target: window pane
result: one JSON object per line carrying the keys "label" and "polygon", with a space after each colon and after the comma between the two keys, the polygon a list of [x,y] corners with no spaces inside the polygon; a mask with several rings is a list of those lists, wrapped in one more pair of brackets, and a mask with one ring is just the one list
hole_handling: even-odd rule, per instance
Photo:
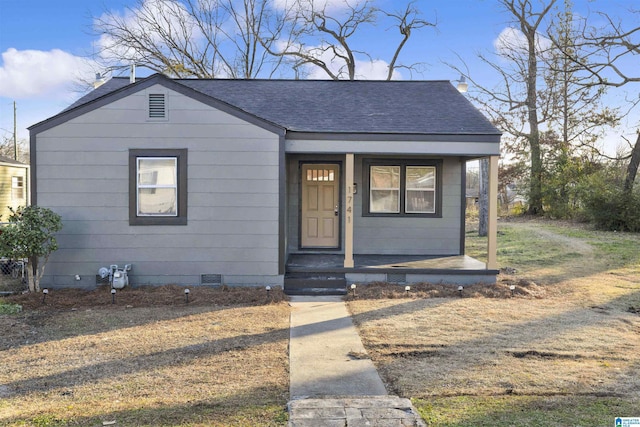
{"label": "window pane", "polygon": [[138,191],[138,215],[143,216],[177,216],[177,190],[174,188],[140,188]]}
{"label": "window pane", "polygon": [[177,158],[173,157],[154,158],[152,157],[141,157],[137,159],[138,170],[137,197],[138,195],[137,216],[177,216]]}
{"label": "window pane", "polygon": [[176,158],[138,158],[138,181],[139,185],[144,186],[148,185],[155,186],[176,186],[177,175]]}
{"label": "window pane", "polygon": [[406,171],[406,185],[407,189],[426,189],[435,190],[436,176],[436,171],[435,167],[427,167],[407,166]]}
{"label": "window pane", "polygon": [[370,171],[370,185],[371,189],[400,189],[400,166],[371,166]]}
{"label": "window pane", "polygon": [[406,195],[406,213],[435,213],[435,191],[429,190],[407,190]]}
{"label": "window pane", "polygon": [[20,200],[25,198],[24,193],[24,182],[23,177],[19,176],[13,176],[12,179],[12,188],[11,190],[12,200]]}
{"label": "window pane", "polygon": [[397,190],[371,190],[370,203],[370,212],[375,213],[399,213],[399,189]]}
{"label": "window pane", "polygon": [[370,166],[370,204],[369,209],[371,213],[400,213],[400,166]]}

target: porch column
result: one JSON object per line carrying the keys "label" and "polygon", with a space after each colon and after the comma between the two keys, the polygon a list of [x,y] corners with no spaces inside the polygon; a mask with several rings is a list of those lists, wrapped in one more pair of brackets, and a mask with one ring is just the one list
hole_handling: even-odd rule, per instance
{"label": "porch column", "polygon": [[354,187],[354,153],[347,153],[345,161],[345,201],[344,205],[345,209],[344,215],[345,221],[344,252],[345,250],[344,263],[344,268],[350,268],[354,267],[353,250],[353,223]]}
{"label": "porch column", "polygon": [[487,247],[487,260],[486,269],[497,269],[497,224],[498,192],[498,162],[499,156],[491,156],[489,162],[489,176],[488,199],[488,215],[487,234],[488,238]]}

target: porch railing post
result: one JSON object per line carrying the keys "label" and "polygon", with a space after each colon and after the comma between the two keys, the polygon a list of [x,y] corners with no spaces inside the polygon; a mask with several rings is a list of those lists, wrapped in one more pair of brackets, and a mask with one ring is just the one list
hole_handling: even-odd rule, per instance
{"label": "porch railing post", "polygon": [[498,162],[499,156],[491,156],[489,163],[488,211],[488,215],[487,234],[488,238],[487,247],[487,260],[486,269],[497,269],[497,220],[498,198]]}
{"label": "porch railing post", "polygon": [[350,268],[354,267],[353,250],[353,232],[354,228],[353,224],[354,202],[354,153],[347,153],[345,160],[345,190],[344,213],[345,226],[344,249],[345,253],[344,260],[344,268]]}

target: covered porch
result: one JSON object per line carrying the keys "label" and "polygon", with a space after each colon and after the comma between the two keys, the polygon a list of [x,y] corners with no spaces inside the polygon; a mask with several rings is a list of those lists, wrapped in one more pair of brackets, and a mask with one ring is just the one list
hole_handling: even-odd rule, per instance
{"label": "covered porch", "polygon": [[[339,220],[340,228],[338,244],[335,248],[305,248],[301,241],[297,241],[296,247],[287,254],[284,270],[285,292],[292,294],[313,289],[322,291],[326,289],[341,290],[353,283],[387,282],[392,283],[449,283],[453,285],[489,284],[495,283],[498,272],[496,259],[498,163],[498,156],[489,156],[489,213],[486,263],[465,255],[464,250],[465,211],[466,207],[465,196],[464,162],[471,157],[459,157],[459,171],[446,175],[450,182],[457,173],[460,178],[447,188],[456,192],[449,200],[450,205],[441,219],[413,219],[408,224],[423,228],[409,228],[401,235],[394,226],[396,219],[390,218],[379,219],[375,227],[363,228],[362,223],[372,218],[362,218],[363,192],[357,189],[363,187],[362,160],[358,161],[355,154],[348,153],[330,158],[339,164],[335,174],[342,190],[341,201],[335,201],[335,213],[331,204],[328,216]],[[291,228],[292,233],[301,233],[301,220],[296,215],[305,203],[299,194],[291,199],[299,202],[290,212],[295,219]],[[304,174],[296,175],[309,160],[294,158],[291,177],[299,177],[299,181],[292,185],[293,190],[298,188]],[[453,240],[459,235],[459,240],[451,250],[439,252],[433,249]],[[362,238],[371,239],[372,231],[375,235],[377,246],[363,246]],[[456,220],[448,221],[447,216],[456,216]],[[450,161],[444,161],[445,165],[456,165]],[[396,240],[394,244],[390,242],[387,238]],[[398,249],[398,240],[403,245]],[[440,239],[445,239],[443,244],[439,243]],[[429,231],[425,232],[425,223]]]}

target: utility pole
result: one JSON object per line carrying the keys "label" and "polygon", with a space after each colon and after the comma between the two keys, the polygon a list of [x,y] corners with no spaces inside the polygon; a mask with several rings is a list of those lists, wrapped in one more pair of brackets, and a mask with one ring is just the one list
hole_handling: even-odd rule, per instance
{"label": "utility pole", "polygon": [[17,128],[16,122],[17,110],[16,106],[16,102],[14,99],[13,104],[13,117],[13,133],[14,153],[14,160],[18,161],[17,160],[18,156],[17,149],[17,135],[16,126]]}

